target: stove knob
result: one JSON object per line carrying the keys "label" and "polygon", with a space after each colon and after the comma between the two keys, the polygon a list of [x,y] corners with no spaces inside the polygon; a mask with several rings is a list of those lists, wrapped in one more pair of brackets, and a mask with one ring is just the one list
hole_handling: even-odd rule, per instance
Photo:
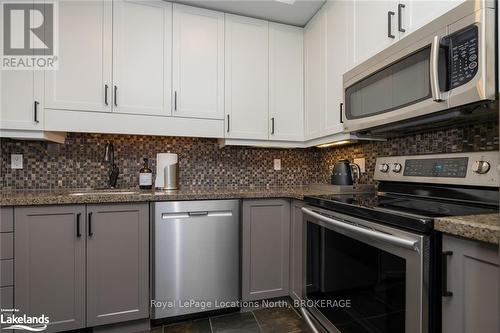
{"label": "stove knob", "polygon": [[387,173],[389,170],[389,165],[385,163],[381,164],[379,166],[379,171],[383,173]]}
{"label": "stove knob", "polygon": [[475,161],[472,166],[473,173],[474,172],[478,174],[486,174],[490,169],[490,163],[486,161]]}
{"label": "stove knob", "polygon": [[392,167],[392,171],[396,173],[397,173],[401,172],[402,168],[402,165],[399,163],[394,163]]}

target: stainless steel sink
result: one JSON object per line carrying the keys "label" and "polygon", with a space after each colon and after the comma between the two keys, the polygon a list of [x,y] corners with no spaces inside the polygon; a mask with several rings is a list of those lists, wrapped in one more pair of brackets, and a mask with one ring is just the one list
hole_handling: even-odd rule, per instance
{"label": "stainless steel sink", "polygon": [[100,195],[125,195],[136,194],[139,192],[131,191],[94,191],[92,192],[77,192],[71,193],[68,195],[75,196],[81,196]]}

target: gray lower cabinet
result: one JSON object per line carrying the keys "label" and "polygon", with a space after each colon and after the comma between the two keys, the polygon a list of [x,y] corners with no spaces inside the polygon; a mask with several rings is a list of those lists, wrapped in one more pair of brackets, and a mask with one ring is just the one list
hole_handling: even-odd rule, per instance
{"label": "gray lower cabinet", "polygon": [[303,297],[303,269],[304,257],[303,244],[304,240],[303,225],[303,214],[301,209],[304,205],[303,201],[293,200],[291,204],[290,237],[290,296],[296,300],[301,300]]}
{"label": "gray lower cabinet", "polygon": [[256,300],[289,295],[289,253],[290,231],[290,204],[289,200],[272,199],[274,200],[244,200],[242,210],[242,300]]}
{"label": "gray lower cabinet", "polygon": [[[0,309],[12,309],[14,306],[13,296],[14,288],[14,248],[13,207],[0,207]],[[10,326],[7,324],[0,324],[0,332],[3,327]]]}
{"label": "gray lower cabinet", "polygon": [[31,315],[48,315],[50,322],[47,332],[58,332],[149,317],[149,204],[145,204],[79,205],[23,207],[14,209],[15,248],[14,303],[22,312]]}
{"label": "gray lower cabinet", "polygon": [[499,277],[500,271],[499,267],[498,246],[472,241],[445,235],[443,239],[443,251],[446,255],[446,289],[453,294],[447,297],[443,297],[443,333],[469,333],[473,332],[490,333],[500,333],[499,313],[500,309],[499,300]]}
{"label": "gray lower cabinet", "polygon": [[81,205],[74,206],[55,206],[16,208],[14,213],[15,233],[15,288],[14,295],[15,307],[20,309],[21,313],[36,316],[44,314],[49,317],[50,323],[47,332],[55,332],[81,328],[85,327],[85,236],[84,232],[85,224],[85,206]]}
{"label": "gray lower cabinet", "polygon": [[114,204],[110,205],[87,205],[87,233],[88,237],[87,246],[87,326],[94,326],[149,317],[149,204]]}

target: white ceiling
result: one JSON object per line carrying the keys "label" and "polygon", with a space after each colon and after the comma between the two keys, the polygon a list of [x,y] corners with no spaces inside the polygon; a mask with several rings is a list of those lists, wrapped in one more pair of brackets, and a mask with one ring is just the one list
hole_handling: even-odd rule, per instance
{"label": "white ceiling", "polygon": [[[188,5],[210,9],[268,20],[283,23],[299,26],[304,26],[320,8],[326,0],[282,0],[278,1],[274,0],[169,0],[171,1]],[[292,2],[294,4],[288,4]]]}

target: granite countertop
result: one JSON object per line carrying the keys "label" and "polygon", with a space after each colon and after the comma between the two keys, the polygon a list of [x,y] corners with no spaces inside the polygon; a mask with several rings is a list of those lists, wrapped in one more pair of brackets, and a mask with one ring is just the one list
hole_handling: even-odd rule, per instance
{"label": "granite countertop", "polygon": [[305,196],[327,194],[346,193],[373,192],[375,189],[373,185],[362,185],[355,188],[351,186],[336,186],[324,184],[315,185],[280,187],[226,187],[222,188],[208,187],[196,187],[170,191],[128,189],[106,190],[47,190],[13,191],[0,191],[0,206],[17,206],[40,205],[69,204],[112,203],[129,202],[167,201],[186,200],[204,200],[257,198],[286,198],[302,200]]}
{"label": "granite countertop", "polygon": [[[285,198],[301,200],[306,196],[333,194],[344,194],[368,192],[376,191],[374,185],[343,186],[336,186],[324,184],[314,184],[305,186],[267,187],[194,187],[171,191],[128,189],[102,190],[85,189],[81,190],[36,190],[14,191],[0,191],[0,206],[19,206],[42,205],[113,203],[161,201],[200,200],[235,199]],[[434,228],[441,232],[466,238],[495,244],[499,244],[500,230],[500,214],[486,214],[466,216],[437,218],[434,223]]]}
{"label": "granite countertop", "polygon": [[453,217],[445,217],[436,219],[434,223],[434,228],[444,233],[459,236],[473,240],[476,240],[486,242],[493,244],[499,244],[500,230],[500,213],[492,214],[476,215]]}

